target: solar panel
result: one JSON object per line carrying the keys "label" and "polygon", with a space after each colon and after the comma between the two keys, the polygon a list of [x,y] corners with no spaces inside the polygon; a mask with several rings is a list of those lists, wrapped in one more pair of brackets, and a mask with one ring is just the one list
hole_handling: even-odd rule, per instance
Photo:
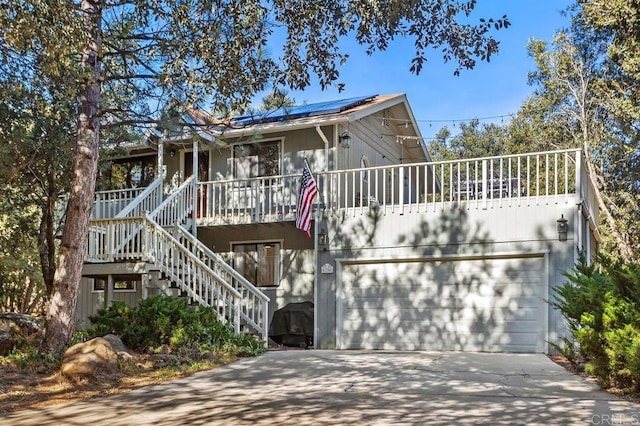
{"label": "solar panel", "polygon": [[343,111],[360,105],[376,97],[376,94],[371,96],[359,97],[309,104],[286,107],[282,107],[274,110],[257,112],[236,117],[232,120],[235,125],[244,126],[255,124],[289,120],[299,118],[338,113]]}

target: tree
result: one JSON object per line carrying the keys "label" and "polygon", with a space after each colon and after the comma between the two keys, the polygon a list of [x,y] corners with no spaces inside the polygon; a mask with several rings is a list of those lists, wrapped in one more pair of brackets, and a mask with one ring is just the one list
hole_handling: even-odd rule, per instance
{"label": "tree", "polygon": [[616,207],[617,227],[623,230],[629,244],[633,249],[632,257],[636,260],[640,259],[640,252],[637,248],[640,244],[640,217],[637,207],[640,203],[640,69],[640,23],[638,19],[640,4],[634,0],[613,0],[605,2],[591,2],[580,0],[577,17],[584,27],[592,31],[605,46],[606,57],[605,78],[601,83],[601,100],[611,114],[611,121],[607,125],[612,140],[604,146],[606,158],[602,163],[606,169],[608,178],[607,186],[609,198]]}
{"label": "tree", "polygon": [[[489,60],[499,47],[490,32],[510,25],[506,17],[467,24],[476,1],[428,0],[406,2],[317,0],[301,2],[289,0],[258,1],[206,0],[125,0],[114,2],[102,0],[24,0],[5,4],[0,9],[0,48],[4,65],[18,59],[22,65],[13,68],[15,78],[27,81],[39,69],[71,76],[78,84],[67,86],[75,97],[78,114],[72,181],[60,251],[47,318],[45,347],[59,352],[70,339],[94,188],[101,131],[120,126],[153,122],[153,107],[209,103],[214,111],[243,110],[252,95],[269,86],[302,89],[310,84],[312,75],[316,76],[322,88],[339,83],[339,65],[348,59],[348,55],[339,51],[338,40],[351,35],[371,53],[385,49],[394,37],[409,37],[414,40],[415,54],[410,70],[418,74],[427,61],[429,48],[441,50],[444,60],[457,63],[454,73],[473,68],[478,60]],[[273,58],[266,54],[266,46],[275,39],[282,36],[282,57]],[[113,90],[124,98],[109,103],[102,95]]]}
{"label": "tree", "polygon": [[453,136],[446,126],[438,132],[435,139],[431,144],[429,148],[429,152],[435,160],[449,160],[465,158],[476,158],[490,156],[504,155],[506,152],[507,141],[505,127],[490,123],[481,125],[479,120],[472,120],[468,123],[464,122],[460,123],[460,132]]}
{"label": "tree", "polygon": [[295,99],[289,97],[286,91],[278,88],[275,88],[273,92],[269,94],[262,98],[260,109],[262,111],[269,111],[274,110],[285,107],[290,107],[295,105]]}
{"label": "tree", "polygon": [[529,49],[537,64],[537,70],[530,74],[530,81],[537,89],[528,105],[549,124],[553,123],[558,131],[574,138],[567,146],[580,147],[584,152],[589,175],[593,181],[596,200],[605,220],[605,225],[611,238],[607,240],[608,247],[625,259],[632,259],[637,255],[634,251],[636,239],[634,230],[639,217],[626,209],[625,205],[634,200],[637,206],[638,168],[624,161],[629,158],[624,154],[637,151],[637,138],[627,115],[620,114],[620,103],[629,98],[627,89],[613,94],[612,87],[626,87],[627,83],[617,67],[609,61],[606,55],[608,37],[603,37],[584,21],[582,14],[578,13],[573,17],[570,31],[559,32],[550,43],[535,40],[530,44]]}

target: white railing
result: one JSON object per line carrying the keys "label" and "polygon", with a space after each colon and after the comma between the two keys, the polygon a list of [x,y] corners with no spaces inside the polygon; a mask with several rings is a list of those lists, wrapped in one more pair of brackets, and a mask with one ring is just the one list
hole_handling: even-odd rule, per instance
{"label": "white railing", "polygon": [[[595,184],[589,174],[588,169],[584,161],[584,160],[578,162],[578,171],[576,174],[576,192],[580,194],[580,201],[582,204],[582,208],[586,210],[585,215],[593,228],[599,234],[598,226],[599,222],[599,210],[594,187]],[[585,156],[581,156],[582,159]]]}
{"label": "white railing", "polygon": [[232,322],[235,333],[240,333],[241,327],[241,294],[220,276],[160,226],[151,220],[145,217],[145,238],[147,245],[147,259],[155,264],[191,298],[200,305],[214,307],[218,313],[220,319],[224,322]]}
{"label": "white railing", "polygon": [[162,191],[162,177],[158,177],[133,200],[115,216],[116,218],[127,217],[141,217],[144,211],[153,211],[162,201],[163,196]]}
{"label": "white railing", "polygon": [[205,245],[182,227],[176,224],[174,236],[188,251],[194,254],[213,271],[219,275],[226,282],[231,284],[231,286],[241,294],[240,307],[242,320],[245,321],[261,335],[265,342],[268,336],[268,325],[269,321],[268,310],[269,297],[262,292],[218,255],[212,251]]}
{"label": "white railing", "polygon": [[[99,233],[90,233],[87,260],[111,262],[121,260],[142,259],[153,263],[174,282],[194,301],[204,306],[213,306],[219,314],[221,321],[232,324],[237,334],[240,332],[241,307],[240,302],[241,294],[201,260],[159,225],[145,216],[141,217],[96,220],[92,222],[92,229],[100,229]],[[127,244],[121,245],[123,237],[128,240]],[[133,233],[136,237],[128,238]]]}
{"label": "white railing", "polygon": [[193,199],[194,183],[194,175],[186,180],[175,190],[159,205],[149,214],[150,218],[163,227],[171,226],[177,223],[182,223],[192,213],[194,203]]}
{"label": "white railing", "polygon": [[198,204],[198,216],[204,224],[235,224],[286,221],[295,219],[295,210],[301,175],[289,175],[287,176],[273,176],[248,179],[241,179],[201,182],[198,185],[200,196]]}
{"label": "white railing", "polygon": [[94,202],[91,219],[99,219],[112,218],[117,215],[137,197],[142,192],[147,188],[130,188],[124,189],[95,192]]}
{"label": "white railing", "polygon": [[[363,213],[373,206],[385,213],[426,212],[446,208],[483,209],[508,206],[535,205],[572,202],[578,192],[577,186],[585,177],[576,173],[576,164],[581,162],[580,151],[575,149],[469,159],[385,166],[317,173],[316,180],[320,189],[316,204],[325,209],[346,211],[351,214]],[[301,175],[292,175],[246,179],[199,182],[199,221],[203,225],[273,222],[294,220],[297,197]],[[326,193],[327,201],[321,198]]]}
{"label": "white railing", "polygon": [[388,166],[330,172],[324,176],[330,192],[327,202],[327,209],[342,209],[353,214],[361,213],[372,206],[385,213],[426,212],[447,208],[482,209],[518,205],[539,205],[555,203],[568,203],[574,200],[576,192],[576,161],[580,161],[579,150],[564,150],[560,151],[470,159]]}
{"label": "white railing", "polygon": [[143,258],[145,254],[144,238],[142,218],[137,217],[127,217],[123,218],[99,219],[90,221],[89,238],[85,260],[89,262],[111,262],[129,260],[135,260]]}

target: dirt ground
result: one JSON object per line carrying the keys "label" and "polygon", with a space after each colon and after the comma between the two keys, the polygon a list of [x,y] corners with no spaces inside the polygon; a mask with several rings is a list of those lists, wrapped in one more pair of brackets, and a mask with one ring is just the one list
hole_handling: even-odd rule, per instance
{"label": "dirt ground", "polygon": [[10,412],[34,408],[38,408],[98,397],[123,393],[145,386],[156,384],[184,376],[199,371],[213,369],[233,361],[235,359],[217,359],[213,362],[194,364],[180,368],[157,367],[147,356],[138,355],[136,361],[137,368],[132,368],[110,375],[103,375],[93,380],[85,380],[77,382],[71,381],[64,377],[57,371],[48,371],[44,369],[19,369],[0,366],[0,412]]}

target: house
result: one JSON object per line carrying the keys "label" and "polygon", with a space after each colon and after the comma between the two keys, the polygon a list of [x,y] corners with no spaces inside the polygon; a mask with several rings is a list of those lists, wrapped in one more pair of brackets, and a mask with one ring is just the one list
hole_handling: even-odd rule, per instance
{"label": "house", "polygon": [[[114,299],[132,304],[156,292],[183,294],[195,303],[213,305],[236,330],[249,330],[266,338],[273,311],[294,302],[313,302],[315,348],[545,352],[567,332],[562,315],[547,303],[581,254],[591,259],[599,241],[597,206],[580,150],[571,150],[432,162],[405,94],[361,97],[280,109],[220,123],[197,111],[188,111],[184,126],[156,132],[150,143],[129,147],[127,154],[111,164],[111,179],[122,187],[96,193],[77,311],[78,328],[87,325],[87,316]],[[311,239],[295,227],[296,203],[305,158],[320,189],[314,205]]]}

